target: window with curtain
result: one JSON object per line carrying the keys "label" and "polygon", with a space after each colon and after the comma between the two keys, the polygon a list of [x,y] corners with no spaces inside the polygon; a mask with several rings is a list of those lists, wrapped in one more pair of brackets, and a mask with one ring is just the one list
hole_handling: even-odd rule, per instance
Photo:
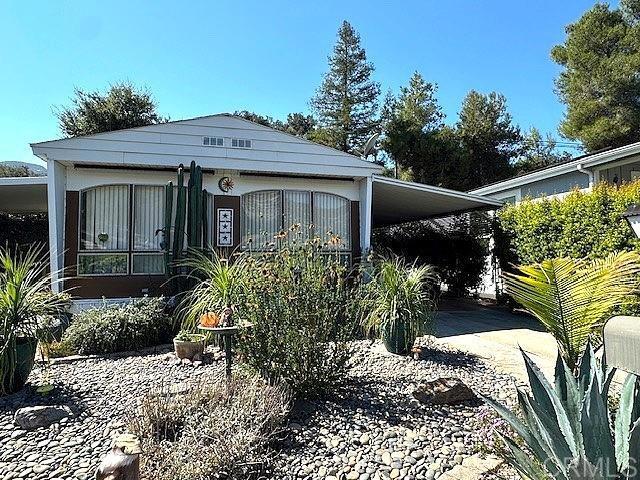
{"label": "window with curtain", "polygon": [[315,230],[315,236],[319,237],[322,241],[327,243],[327,249],[348,250],[351,248],[350,241],[350,203],[348,199],[332,194],[316,192],[313,198],[313,215]]}
{"label": "window with curtain", "polygon": [[133,235],[132,274],[164,274],[164,255],[161,250],[162,234],[157,232],[164,227],[165,197],[164,186],[135,185],[133,196]]}
{"label": "window with curtain", "polygon": [[259,191],[243,195],[241,203],[241,242],[243,246],[253,249],[261,249],[266,248],[276,241],[274,238],[282,229],[282,216],[281,191]]}
{"label": "window with curtain", "polygon": [[[129,185],[110,185],[88,189],[82,192],[80,198],[80,252],[78,256],[78,273],[88,275],[120,275],[127,274],[128,266],[129,232]],[[121,253],[107,253],[108,252],[123,252]]]}
{"label": "window with curtain", "polygon": [[[281,191],[260,191],[243,195],[241,203],[241,225],[242,247],[259,250],[270,244],[279,245],[274,238],[280,231],[288,231],[286,238],[290,244],[307,240],[313,236],[320,237],[329,250],[350,250],[350,200],[330,193],[304,191],[284,190]],[[292,225],[300,226],[291,231]]]}

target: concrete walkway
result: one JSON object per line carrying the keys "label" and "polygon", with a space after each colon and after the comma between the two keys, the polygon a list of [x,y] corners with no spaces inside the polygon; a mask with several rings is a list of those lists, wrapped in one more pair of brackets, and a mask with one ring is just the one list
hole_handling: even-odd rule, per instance
{"label": "concrete walkway", "polygon": [[495,367],[498,371],[510,374],[522,381],[526,381],[526,374],[523,361],[518,346],[527,352],[549,378],[553,377],[557,348],[554,338],[542,328],[536,320],[527,316],[514,314],[499,308],[490,308],[466,304],[460,309],[445,310],[438,312],[436,322],[436,343],[447,344],[483,359]]}

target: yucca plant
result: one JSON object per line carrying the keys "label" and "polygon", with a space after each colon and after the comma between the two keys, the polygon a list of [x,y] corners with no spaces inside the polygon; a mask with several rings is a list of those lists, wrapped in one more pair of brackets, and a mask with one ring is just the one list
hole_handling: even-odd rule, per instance
{"label": "yucca plant", "polygon": [[182,321],[182,328],[189,331],[195,331],[201,315],[210,312],[220,312],[224,307],[238,305],[246,288],[247,266],[245,257],[242,253],[231,259],[216,251],[209,252],[196,249],[189,249],[189,255],[178,263],[179,267],[184,267],[190,272],[188,276],[196,280],[194,288],[186,292],[178,307],[179,317]]}
{"label": "yucca plant", "polygon": [[0,247],[0,393],[4,395],[16,391],[22,387],[33,365],[38,340],[45,340],[46,330],[39,327],[38,317],[56,314],[62,311],[68,300],[64,295],[55,294],[51,290],[52,277],[48,270],[47,257],[43,246],[32,246],[27,251],[14,253],[7,247]]}
{"label": "yucca plant", "polygon": [[510,296],[538,319],[557,340],[560,353],[571,370],[576,371],[578,360],[586,345],[589,336],[602,327],[614,309],[628,301],[630,295],[637,289],[640,270],[640,255],[636,252],[626,252],[610,255],[603,259],[592,260],[586,259],[557,258],[543,261],[539,264],[517,267],[518,273],[504,273],[505,290]]}
{"label": "yucca plant", "polygon": [[520,389],[516,389],[521,415],[516,414],[504,406],[488,398],[483,399],[502,417],[507,421],[524,443],[524,449],[508,436],[500,436],[508,449],[507,460],[524,478],[533,480],[546,479],[571,480],[593,480],[637,478],[637,460],[640,454],[640,383],[636,375],[630,373],[623,386],[618,409],[613,423],[608,400],[608,395],[614,372],[596,359],[589,342],[581,359],[577,378],[559,354],[556,365],[554,387],[527,355],[522,351],[531,389],[531,395]]}
{"label": "yucca plant", "polygon": [[405,354],[411,349],[416,338],[432,331],[436,300],[435,287],[438,277],[433,268],[428,265],[407,264],[405,260],[399,257],[384,259],[374,264],[371,281],[366,285],[366,315],[363,325],[366,332],[381,337],[387,349],[392,353]]}

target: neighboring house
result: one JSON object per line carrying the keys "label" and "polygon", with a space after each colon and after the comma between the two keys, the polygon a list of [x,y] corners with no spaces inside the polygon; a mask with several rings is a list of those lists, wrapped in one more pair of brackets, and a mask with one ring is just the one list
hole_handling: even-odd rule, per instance
{"label": "neighboring house", "polygon": [[640,142],[621,147],[578,157],[570,161],[557,164],[512,178],[480,187],[469,192],[471,194],[487,196],[507,202],[517,203],[528,197],[535,198],[545,196],[553,196],[565,194],[576,188],[587,190],[599,182],[604,181],[614,184],[619,184],[640,178]]}
{"label": "neighboring house", "polygon": [[[353,260],[369,250],[372,227],[480,209],[496,209],[502,202],[475,195],[381,177],[382,168],[358,157],[227,114],[220,114],[130,129],[31,144],[33,153],[47,163],[47,185],[33,185],[33,193],[47,191],[52,272],[65,270],[64,286],[80,299],[123,298],[162,293],[166,281],[160,235],[155,233],[164,226],[165,185],[172,180],[175,184],[178,165],[196,161],[203,169],[203,185],[208,193],[209,230],[206,238],[212,246],[233,249],[259,249],[263,238],[269,239],[292,224],[313,225],[314,234],[326,238],[328,231],[339,236],[340,242],[332,247]],[[0,184],[0,191],[6,196],[26,186]]]}

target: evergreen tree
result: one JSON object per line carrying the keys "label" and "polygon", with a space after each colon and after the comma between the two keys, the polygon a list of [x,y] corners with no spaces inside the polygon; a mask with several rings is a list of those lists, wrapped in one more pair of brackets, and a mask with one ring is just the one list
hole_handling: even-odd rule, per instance
{"label": "evergreen tree", "polygon": [[76,96],[72,100],[72,106],[59,109],[56,113],[59,121],[59,126],[64,135],[71,137],[149,125],[168,121],[168,119],[161,116],[156,112],[156,104],[148,91],[138,89],[130,83],[123,82],[111,86],[108,92],[104,94],[98,91],[88,92],[78,88],[74,90]]}
{"label": "evergreen tree", "polygon": [[349,23],[344,21],[338,32],[338,39],[332,54],[329,58],[329,70],[324,76],[323,81],[311,103],[312,107],[316,113],[320,129],[314,138],[334,147],[350,153],[355,153],[362,149],[367,139],[379,126],[376,118],[380,85],[370,79],[374,69],[373,64],[367,60],[365,50],[361,47],[359,35]]}
{"label": "evergreen tree", "polygon": [[567,37],[564,43],[553,48],[551,55],[554,61],[564,67],[556,81],[557,90],[561,100],[567,107],[566,115],[560,126],[560,133],[567,138],[581,141],[588,151],[609,147],[615,147],[640,141],[640,0],[621,0],[620,8],[612,9],[606,4],[599,3],[589,10],[577,22],[566,26]]}
{"label": "evergreen tree", "polygon": [[568,160],[572,156],[567,152],[557,152],[557,141],[549,134],[544,139],[538,129],[532,127],[529,132],[524,136],[522,143],[522,156],[515,162],[514,167],[519,174],[546,167],[553,164]]}
{"label": "evergreen tree", "polygon": [[520,151],[521,133],[517,126],[512,125],[512,118],[507,110],[505,97],[495,92],[484,95],[473,90],[468,93],[463,102],[461,111],[455,129],[466,158],[466,174],[465,189],[471,189],[486,184],[504,179],[513,173],[512,161],[516,158]]}

